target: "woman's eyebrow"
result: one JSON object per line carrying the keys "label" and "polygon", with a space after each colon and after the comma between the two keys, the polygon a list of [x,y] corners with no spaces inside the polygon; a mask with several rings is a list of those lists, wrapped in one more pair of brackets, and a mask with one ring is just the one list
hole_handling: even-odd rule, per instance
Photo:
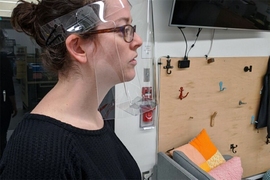
{"label": "woman's eyebrow", "polygon": [[116,21],[118,22],[125,21],[123,22],[130,23],[128,22],[132,23],[133,19],[131,18],[123,17],[121,18],[120,18]]}

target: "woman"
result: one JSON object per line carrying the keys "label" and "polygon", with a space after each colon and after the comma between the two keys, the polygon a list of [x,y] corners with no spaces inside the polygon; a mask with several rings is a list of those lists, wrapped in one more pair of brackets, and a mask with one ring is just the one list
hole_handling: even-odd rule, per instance
{"label": "woman", "polygon": [[135,70],[137,50],[142,44],[140,37],[135,32],[135,27],[131,25],[132,20],[130,12],[131,6],[127,0],[107,0],[103,1],[83,0],[64,0],[60,1],[50,0],[42,0],[37,5],[22,0],[12,12],[12,23],[16,30],[24,32],[34,38],[39,45],[44,49],[43,61],[46,67],[58,74],[58,81],[54,88],[44,97],[31,113],[25,116],[12,135],[9,141],[0,164],[0,179],[141,179],[141,175],[137,164],[128,151],[103,119],[97,109],[99,104],[111,87],[119,83],[132,80],[135,75]]}

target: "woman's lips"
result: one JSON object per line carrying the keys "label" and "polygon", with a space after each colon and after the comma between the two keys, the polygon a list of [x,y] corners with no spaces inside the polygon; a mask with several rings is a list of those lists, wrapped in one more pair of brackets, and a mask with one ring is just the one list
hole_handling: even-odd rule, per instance
{"label": "woman's lips", "polygon": [[136,59],[132,59],[130,62],[129,60],[130,64],[131,64],[135,66],[136,64],[137,66],[137,62]]}

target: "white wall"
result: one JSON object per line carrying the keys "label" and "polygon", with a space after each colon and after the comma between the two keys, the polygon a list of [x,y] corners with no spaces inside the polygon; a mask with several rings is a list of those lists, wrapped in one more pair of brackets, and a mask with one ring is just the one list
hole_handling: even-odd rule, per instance
{"label": "white wall", "polygon": [[[215,34],[212,48],[209,57],[232,57],[255,56],[270,56],[270,32],[241,31],[231,30],[215,30]],[[126,115],[124,119],[121,115],[116,115],[116,132],[135,158],[139,165],[142,171],[146,171],[152,168],[156,160],[157,127],[155,130],[142,131],[139,127],[139,117],[133,117]],[[160,57],[169,55],[172,57],[183,57],[185,52],[186,45],[183,37],[179,29],[175,27],[168,27],[169,18],[172,2],[172,0],[152,0],[153,4],[154,24],[155,41],[154,48],[154,61],[157,62]],[[209,52],[213,30],[209,29],[203,29],[194,48],[190,52],[188,57],[204,57]],[[132,0],[131,2],[140,2],[138,10],[133,13],[134,23],[135,24],[139,22],[139,28],[138,32],[142,37],[144,41],[146,41],[147,27],[146,19],[147,5],[147,1]],[[183,30],[188,41],[188,49],[194,42],[198,29],[194,28],[185,28]],[[140,61],[146,61],[139,56],[137,60],[141,63]],[[142,68],[138,68],[138,74],[141,75]],[[117,111],[122,111],[118,109]]]}

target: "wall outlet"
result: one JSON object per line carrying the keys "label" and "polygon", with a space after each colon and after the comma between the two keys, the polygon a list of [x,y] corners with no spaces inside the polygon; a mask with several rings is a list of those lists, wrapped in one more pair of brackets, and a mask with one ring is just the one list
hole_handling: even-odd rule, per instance
{"label": "wall outlet", "polygon": [[144,82],[150,82],[150,68],[144,68]]}

